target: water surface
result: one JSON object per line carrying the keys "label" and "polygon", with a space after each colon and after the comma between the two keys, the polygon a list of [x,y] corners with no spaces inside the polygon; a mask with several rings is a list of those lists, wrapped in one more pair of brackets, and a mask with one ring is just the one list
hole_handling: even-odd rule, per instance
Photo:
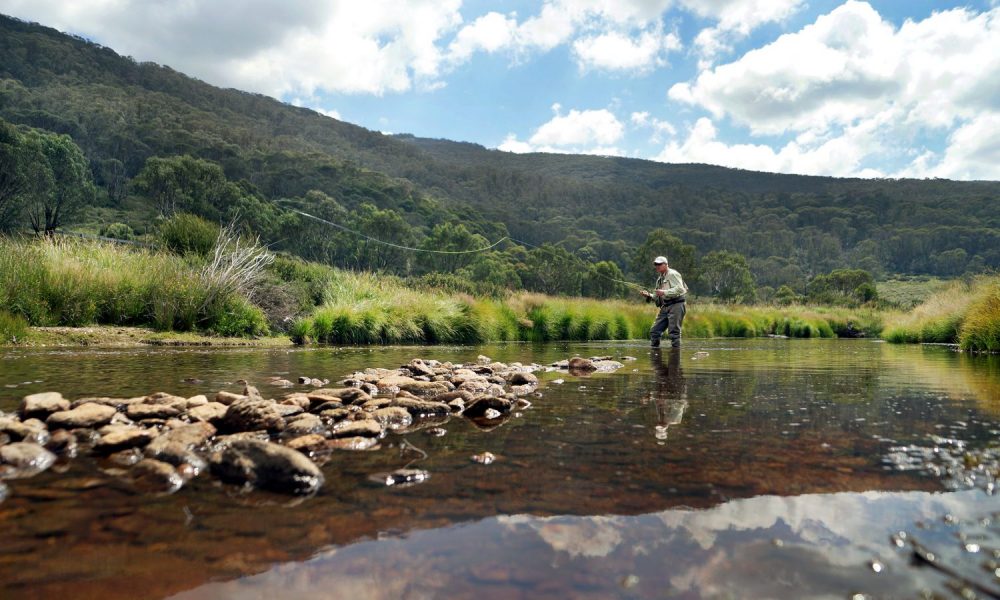
{"label": "water surface", "polygon": [[[424,348],[235,350],[205,349],[6,351],[0,357],[0,410],[12,410],[24,394],[56,389],[68,397],[141,395],[161,390],[184,395],[239,389],[238,378],[255,383],[267,394],[267,376],[340,378],[358,368],[400,366],[416,356],[470,363],[483,353],[496,360],[547,363],[577,354],[636,357],[616,373],[579,377],[547,372],[533,406],[488,432],[459,417],[443,425],[448,434],[435,438],[422,429],[388,436],[374,452],[336,454],[323,467],[327,482],[317,497],[295,500],[260,492],[246,493],[202,477],[172,496],[136,495],[105,462],[83,456],[31,479],[10,481],[11,496],[0,505],[0,597],[142,598],[657,597],[848,597],[852,594],[915,596],[922,590],[951,593],[940,572],[910,566],[907,552],[888,543],[891,533],[910,530],[943,550],[959,546],[958,525],[998,510],[996,499],[979,490],[953,491],[931,472],[893,469],[885,460],[891,449],[906,444],[933,445],[932,436],[962,439],[975,449],[997,439],[1000,417],[1000,364],[995,357],[974,358],[942,348],[898,347],[870,341],[816,340],[712,340],[693,343],[676,354],[623,343]],[[414,466],[432,473],[428,481],[408,488],[388,488],[369,482],[370,474]],[[488,450],[500,458],[488,467],[470,461],[469,456]],[[985,550],[968,556],[967,567],[982,574]]]}

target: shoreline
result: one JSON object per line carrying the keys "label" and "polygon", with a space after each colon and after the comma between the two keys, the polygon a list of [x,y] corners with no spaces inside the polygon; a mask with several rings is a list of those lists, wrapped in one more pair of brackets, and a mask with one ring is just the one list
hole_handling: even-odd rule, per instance
{"label": "shoreline", "polygon": [[273,336],[257,338],[228,337],[214,336],[185,332],[161,331],[141,327],[97,325],[84,327],[30,327],[27,338],[17,343],[0,343],[0,348],[96,347],[115,348],[132,348],[166,346],[171,347],[254,347],[269,348],[292,347],[293,343],[288,336]]}

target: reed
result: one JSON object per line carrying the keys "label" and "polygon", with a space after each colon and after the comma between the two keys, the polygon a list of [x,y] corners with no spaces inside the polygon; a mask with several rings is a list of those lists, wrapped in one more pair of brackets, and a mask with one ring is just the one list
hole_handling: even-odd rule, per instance
{"label": "reed", "polygon": [[962,326],[970,307],[994,278],[981,278],[968,281],[961,280],[953,282],[945,289],[928,297],[924,302],[907,313],[898,315],[888,321],[883,334],[884,339],[892,343],[958,343]]}
{"label": "reed", "polygon": [[24,340],[28,332],[29,325],[26,319],[19,315],[12,314],[4,310],[0,310],[0,344],[16,344]]}

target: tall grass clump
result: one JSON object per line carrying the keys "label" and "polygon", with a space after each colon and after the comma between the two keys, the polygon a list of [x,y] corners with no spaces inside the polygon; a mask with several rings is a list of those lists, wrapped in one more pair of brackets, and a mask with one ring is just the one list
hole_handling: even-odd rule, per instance
{"label": "tall grass clump", "polygon": [[0,343],[7,344],[15,344],[23,340],[27,334],[29,325],[26,319],[20,315],[16,315],[0,309]]}
{"label": "tall grass clump", "polygon": [[955,281],[947,289],[932,295],[924,302],[909,312],[892,319],[887,325],[883,333],[883,338],[892,343],[958,343],[959,334],[969,308],[980,289],[985,284],[983,279],[968,281]]}
{"label": "tall grass clump", "polygon": [[250,281],[245,270],[246,260],[219,258],[199,265],[172,254],[108,243],[78,240],[27,238],[0,238],[0,303],[8,313],[21,316],[32,326],[77,326],[97,324],[151,326],[157,329],[185,331],[199,329],[231,335],[259,335],[266,330],[266,320],[260,310],[248,301],[241,286]]}
{"label": "tall grass clump", "polygon": [[1000,278],[996,278],[990,282],[983,284],[979,292],[969,306],[965,319],[961,327],[959,338],[960,347],[964,350],[980,352],[1000,352]]}

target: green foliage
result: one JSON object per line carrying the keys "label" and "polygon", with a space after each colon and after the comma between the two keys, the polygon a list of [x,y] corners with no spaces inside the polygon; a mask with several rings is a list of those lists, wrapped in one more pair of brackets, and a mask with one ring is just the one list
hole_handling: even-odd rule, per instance
{"label": "green foliage", "polygon": [[625,296],[628,292],[627,286],[623,283],[625,276],[617,264],[611,261],[602,261],[595,264],[588,265],[588,269],[582,284],[582,291],[585,296],[600,298],[616,298]]}
{"label": "green foliage", "polygon": [[706,291],[708,295],[724,302],[743,303],[752,303],[756,298],[754,280],[745,257],[737,253],[720,251],[707,254],[702,261],[700,287]]}
{"label": "green foliage", "polygon": [[220,227],[196,215],[185,213],[177,213],[170,218],[162,222],[159,229],[159,236],[165,247],[177,254],[182,255],[191,253],[200,256],[206,256],[212,251],[220,232]]}
{"label": "green foliage", "polygon": [[4,310],[0,310],[0,344],[6,344],[17,343],[24,340],[28,332],[29,325],[27,321],[23,316],[10,313]]}
{"label": "green foliage", "polygon": [[680,272],[689,287],[696,284],[699,279],[695,246],[686,244],[678,237],[661,228],[650,230],[644,242],[634,251],[630,264],[631,271],[634,276],[647,279],[653,276],[653,258],[661,255],[667,257],[670,267]]}
{"label": "green foliage", "polygon": [[128,224],[117,222],[109,224],[101,229],[100,234],[101,236],[121,240],[131,240],[135,239],[135,234],[132,228]]}
{"label": "green foliage", "polygon": [[268,321],[264,311],[252,304],[244,298],[237,296],[230,296],[222,303],[221,310],[215,311],[213,322],[208,325],[207,330],[222,336],[263,336],[269,333]]}
{"label": "green foliage", "polygon": [[41,172],[38,187],[28,196],[25,207],[31,226],[36,233],[50,233],[72,218],[84,204],[92,201],[95,191],[91,179],[88,162],[82,151],[69,136],[53,134],[39,130],[29,130],[25,135],[25,144],[31,145],[37,167],[33,168]]}
{"label": "green foliage", "polygon": [[783,285],[775,291],[773,299],[776,304],[784,306],[803,301],[805,299],[796,293],[792,288],[786,285]]}
{"label": "green foliage", "polygon": [[873,277],[869,272],[859,269],[837,269],[826,275],[818,275],[810,281],[806,288],[808,300],[815,303],[832,304],[844,304],[857,305],[877,299],[877,291]]}
{"label": "green foliage", "polygon": [[[998,277],[992,276],[962,281],[954,281],[941,291],[934,294],[921,304],[910,311],[893,319],[887,324],[883,336],[886,340],[895,343],[962,343],[966,324],[975,306],[975,316],[970,325],[970,337],[969,348],[983,349],[978,340],[988,340],[992,305],[990,299],[995,293]],[[976,337],[979,332],[986,332],[984,337]]]}

